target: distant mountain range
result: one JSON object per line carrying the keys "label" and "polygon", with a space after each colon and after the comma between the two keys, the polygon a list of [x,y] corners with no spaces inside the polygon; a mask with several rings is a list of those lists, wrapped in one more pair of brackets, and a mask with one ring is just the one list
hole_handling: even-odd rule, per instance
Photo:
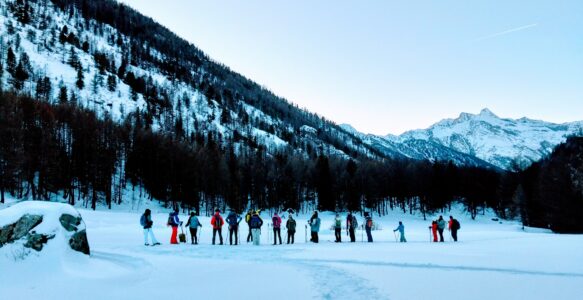
{"label": "distant mountain range", "polygon": [[559,124],[525,118],[516,119],[500,118],[488,109],[483,109],[479,114],[461,113],[458,118],[442,120],[426,129],[411,130],[398,136],[392,135],[383,136],[367,135],[358,132],[350,125],[340,125],[346,130],[360,136],[364,142],[389,155],[396,155],[419,159],[440,160],[450,160],[458,164],[481,165],[485,163],[504,169],[509,169],[515,166],[525,166],[551,153],[554,147],[564,141],[571,135],[583,135],[583,121]]}

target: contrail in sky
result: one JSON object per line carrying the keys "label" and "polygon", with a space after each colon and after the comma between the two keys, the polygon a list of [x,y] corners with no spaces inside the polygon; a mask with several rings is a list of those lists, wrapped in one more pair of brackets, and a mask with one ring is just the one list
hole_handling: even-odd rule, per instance
{"label": "contrail in sky", "polygon": [[485,40],[504,35],[515,32],[520,31],[537,26],[538,25],[537,23],[533,23],[533,24],[526,25],[514,28],[500,32],[485,36],[473,40],[474,42],[478,41],[482,41]]}

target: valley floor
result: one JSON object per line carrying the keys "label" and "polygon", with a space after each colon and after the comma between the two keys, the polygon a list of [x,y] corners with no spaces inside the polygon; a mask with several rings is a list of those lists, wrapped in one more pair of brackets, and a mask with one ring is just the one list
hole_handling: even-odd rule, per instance
{"label": "valley floor", "polygon": [[[343,231],[343,244],[333,243],[332,214],[322,216],[321,244],[304,243],[304,224],[307,217],[299,218],[295,245],[266,245],[267,226],[263,226],[262,245],[258,247],[244,242],[238,246],[212,246],[209,218],[200,218],[203,225],[201,245],[168,245],[170,231],[165,225],[167,214],[158,212],[154,216],[156,237],[164,244],[154,247],[144,246],[138,213],[79,210],[86,223],[92,253],[89,259],[75,253],[59,258],[34,255],[19,261],[9,247],[0,248],[0,294],[2,299],[277,299],[550,299],[575,299],[581,296],[583,281],[583,235],[558,235],[538,230],[523,230],[516,222],[500,224],[483,215],[475,221],[461,217],[460,242],[429,243],[428,222],[419,217],[396,213],[378,220],[384,229],[373,232],[375,243],[361,243],[361,231],[357,232],[357,244],[346,243],[347,237]],[[400,218],[405,222],[408,243],[396,243],[392,230]],[[242,225],[241,236],[246,238],[247,228]],[[227,237],[226,227],[222,235]]]}

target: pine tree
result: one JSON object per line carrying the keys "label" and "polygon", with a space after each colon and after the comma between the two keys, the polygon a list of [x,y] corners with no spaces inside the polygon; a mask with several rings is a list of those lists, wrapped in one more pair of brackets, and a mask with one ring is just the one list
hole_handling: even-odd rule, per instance
{"label": "pine tree", "polygon": [[63,104],[68,102],[68,94],[66,86],[62,85],[59,89],[59,95],[58,100],[59,98],[59,103]]}
{"label": "pine tree", "polygon": [[27,0],[17,0],[13,3],[12,8],[12,10],[16,17],[19,22],[23,24],[27,24],[31,21],[30,12],[30,7]]}
{"label": "pine tree", "polygon": [[15,75],[17,63],[16,61],[16,57],[12,49],[12,47],[9,47],[7,51],[7,62],[6,60],[7,69],[8,73],[9,73],[13,76]]}
{"label": "pine tree", "polygon": [[68,60],[68,64],[75,69],[78,70],[81,66],[78,55],[76,53],[74,46],[71,46],[70,51],[69,59]]}
{"label": "pine tree", "polygon": [[83,89],[85,85],[84,80],[84,76],[83,69],[81,68],[79,68],[77,72],[77,76],[76,85],[79,90],[81,90]]}
{"label": "pine tree", "polygon": [[17,90],[21,90],[24,86],[25,81],[29,79],[30,76],[27,71],[23,64],[19,62],[16,68],[16,69],[12,83]]}
{"label": "pine tree", "polygon": [[112,92],[114,92],[117,88],[117,80],[115,75],[111,74],[108,77],[107,82],[108,90]]}

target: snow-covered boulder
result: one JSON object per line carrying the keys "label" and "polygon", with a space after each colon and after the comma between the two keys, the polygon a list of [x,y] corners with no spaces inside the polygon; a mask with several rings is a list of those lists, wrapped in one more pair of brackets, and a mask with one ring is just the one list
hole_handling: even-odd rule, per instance
{"label": "snow-covered boulder", "polygon": [[[0,248],[9,245],[16,247],[20,247],[42,251],[45,246],[50,243],[56,243],[65,244],[67,248],[89,255],[90,250],[84,223],[78,211],[73,207],[67,204],[38,201],[25,201],[14,205],[0,211]],[[55,247],[62,248],[62,245]]]}

